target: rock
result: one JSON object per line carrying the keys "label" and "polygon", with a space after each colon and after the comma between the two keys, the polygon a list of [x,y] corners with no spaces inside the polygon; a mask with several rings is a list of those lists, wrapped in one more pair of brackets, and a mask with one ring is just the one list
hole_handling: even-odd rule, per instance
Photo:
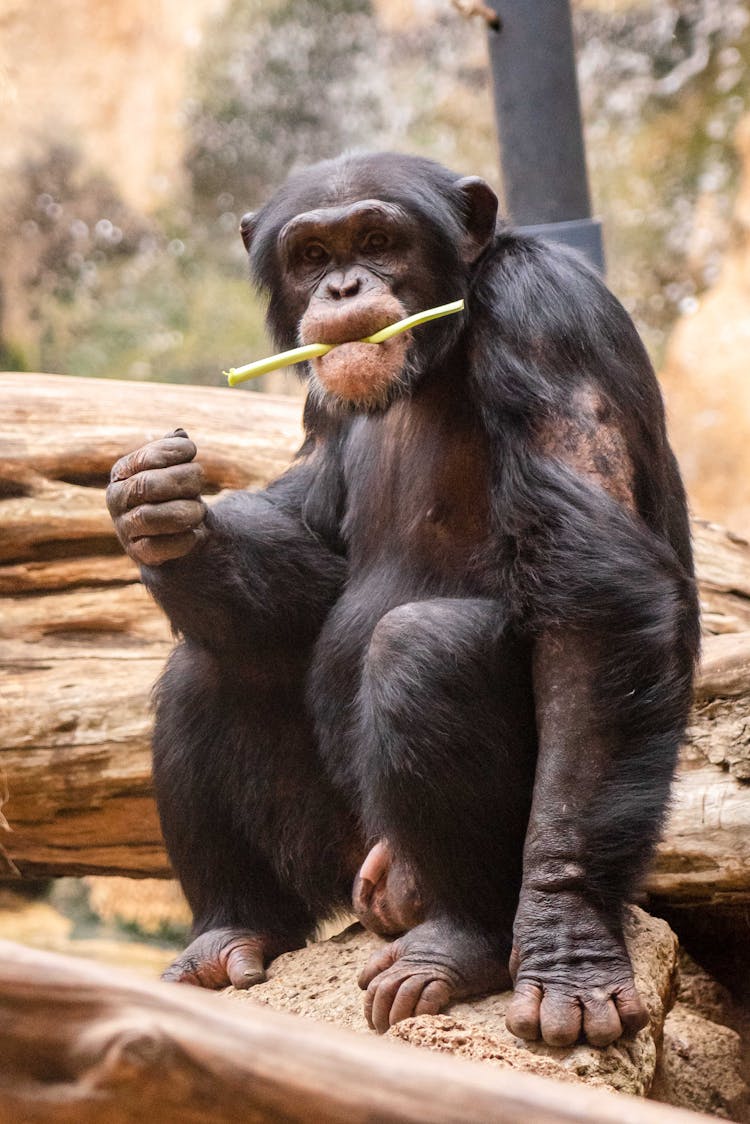
{"label": "rock", "polygon": [[[388,1036],[402,1042],[501,1066],[529,1071],[567,1081],[600,1086],[637,1095],[647,1095],[653,1081],[665,1017],[674,1000],[677,978],[677,940],[667,924],[634,907],[627,918],[626,937],[640,993],[650,1013],[650,1025],[633,1038],[623,1039],[604,1050],[581,1045],[566,1049],[551,1048],[539,1043],[523,1043],[505,1028],[505,1015],[511,996],[511,991],[453,1005],[444,1014],[407,1019],[389,1031]],[[363,1015],[362,994],[356,983],[358,972],[382,940],[354,925],[336,937],[281,956],[270,965],[267,981],[244,993],[229,989],[226,994],[235,1001],[258,1002],[364,1033],[370,1033]]]}
{"label": "rock", "polygon": [[735,1016],[731,994],[728,989],[719,982],[698,964],[692,958],[685,950],[681,949],[679,955],[680,978],[677,999],[679,1004],[710,1021],[722,1025],[733,1026]]}
{"label": "rock", "polygon": [[750,1091],[743,1074],[742,1040],[736,1029],[743,1023],[728,991],[681,949],[679,958],[680,974],[678,1000],[665,1022],[663,1047],[651,1093],[652,1097],[672,1105],[737,1121],[750,1122]]}
{"label": "rock", "polygon": [[750,1121],[750,1091],[742,1076],[742,1048],[739,1034],[731,1028],[714,1022],[679,1002],[665,1022],[663,1052],[652,1091],[654,1098],[673,1105],[735,1121]]}

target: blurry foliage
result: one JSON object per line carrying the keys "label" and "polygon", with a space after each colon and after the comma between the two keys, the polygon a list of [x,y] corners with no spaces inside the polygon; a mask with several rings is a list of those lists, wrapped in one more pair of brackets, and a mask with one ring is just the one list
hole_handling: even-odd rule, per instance
{"label": "blurry foliage", "polygon": [[737,122],[750,106],[750,12],[747,0],[683,0],[667,5],[661,0],[643,0],[613,13],[598,11],[596,4],[581,0],[576,11],[579,74],[586,125],[587,153],[597,213],[604,217],[609,283],[631,312],[655,360],[660,361],[666,337],[677,315],[695,310],[699,293],[716,281],[730,231],[730,215],[739,171],[731,137]]}
{"label": "blurry foliage", "polygon": [[[127,208],[110,180],[84,172],[74,148],[51,142],[45,158],[26,166],[19,180],[16,203],[4,223],[13,233],[3,272],[7,301],[21,302],[13,339],[0,340],[0,366],[89,375],[221,384],[220,370],[268,353],[261,306],[248,285],[246,259],[236,230],[241,212],[258,205],[291,168],[337,153],[346,147],[390,147],[429,155],[463,172],[483,174],[497,184],[496,147],[482,22],[462,20],[446,0],[425,0],[429,14],[385,27],[368,0],[231,0],[222,17],[206,27],[184,112],[187,174],[183,193],[148,220]],[[632,313],[657,361],[670,325],[717,276],[730,229],[730,213],[737,171],[731,138],[735,123],[750,105],[750,0],[643,0],[615,5],[579,0],[575,6],[579,69],[595,208],[604,221],[610,283]],[[293,376],[269,376],[265,385],[294,391]]]}
{"label": "blurry foliage", "polygon": [[[147,220],[129,210],[108,180],[83,175],[75,149],[52,145],[45,159],[27,164],[19,181],[12,224],[20,233],[19,264],[14,280],[32,329],[23,349],[8,342],[4,346],[7,369],[36,369],[70,374],[219,384],[222,367],[243,361],[249,350],[263,351],[265,338],[262,311],[250,301],[242,246],[232,256],[225,224],[216,226],[221,246],[218,251],[212,239],[214,224],[192,225],[189,211],[177,205],[170,213]],[[239,242],[232,222],[232,243]]]}
{"label": "blurry foliage", "polygon": [[337,154],[347,147],[360,146],[378,129],[381,106],[368,77],[376,31],[369,0],[236,0],[211,29],[197,70],[195,96],[187,106],[189,139],[186,163],[196,201],[211,209],[220,200],[229,212],[235,199],[240,207],[257,206],[293,167]]}

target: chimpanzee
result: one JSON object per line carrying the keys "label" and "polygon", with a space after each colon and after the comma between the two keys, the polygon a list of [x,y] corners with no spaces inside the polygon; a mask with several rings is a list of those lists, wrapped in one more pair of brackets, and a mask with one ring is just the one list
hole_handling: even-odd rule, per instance
{"label": "chimpanzee", "polygon": [[[349,154],[293,175],[266,205],[240,222],[256,283],[270,298],[268,320],[279,347],[318,341],[342,345],[310,364],[304,443],[291,469],[259,493],[237,492],[205,509],[195,445],[181,428],[119,460],[107,496],[119,537],[181,638],[157,687],[153,771],[165,840],[194,915],[194,940],[165,976],[209,987],[262,981],[268,959],[302,945],[319,923],[351,903],[366,927],[396,938],[376,953],[360,975],[369,1022],[378,1032],[413,1014],[436,1012],[453,1000],[516,985],[507,1025],[520,1038],[604,1045],[647,1022],[622,936],[622,913],[657,839],[689,703],[698,639],[697,606],[684,493],[665,434],[662,401],[649,361],[628,314],[576,254],[497,223],[497,197],[481,178],[463,178],[428,160],[393,154]],[[355,341],[411,313],[463,297],[467,310],[378,345]]]}

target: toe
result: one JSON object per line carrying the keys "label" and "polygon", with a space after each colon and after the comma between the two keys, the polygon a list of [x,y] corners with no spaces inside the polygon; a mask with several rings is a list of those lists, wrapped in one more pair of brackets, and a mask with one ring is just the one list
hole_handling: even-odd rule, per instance
{"label": "toe", "polygon": [[541,986],[528,981],[518,984],[506,1016],[506,1024],[511,1033],[520,1038],[531,1041],[539,1038],[540,1031],[539,1014],[542,995]]}
{"label": "toe", "polygon": [[226,959],[226,973],[232,985],[237,989],[244,990],[264,981],[266,977],[262,955],[257,948],[243,942],[238,942],[228,953]]}
{"label": "toe", "polygon": [[426,987],[430,982],[428,977],[420,976],[411,976],[402,982],[395,995],[389,1014],[389,1024],[392,1026],[405,1019],[411,1017],[415,1014],[421,997]]}
{"label": "toe", "polygon": [[633,983],[618,990],[614,995],[614,999],[623,1028],[626,1033],[635,1034],[649,1024],[648,1012]]}
{"label": "toe", "polygon": [[573,1045],[580,1037],[582,1022],[582,1013],[580,1003],[576,996],[557,991],[551,990],[544,995],[540,1007],[540,1030],[544,1042],[551,1046],[564,1047]]}
{"label": "toe", "polygon": [[386,973],[374,980],[368,988],[365,998],[365,1013],[369,1026],[380,1034],[386,1033],[390,1025],[390,1013],[397,993],[402,983],[402,978],[399,974],[390,975]]}
{"label": "toe", "polygon": [[377,976],[392,966],[397,957],[396,942],[383,947],[373,954],[361,971],[358,978],[358,985],[362,990],[366,990]]}
{"label": "toe", "polygon": [[450,1002],[451,994],[449,986],[443,981],[436,980],[427,984],[423,991],[415,1008],[415,1015],[430,1014],[437,1014]]}
{"label": "toe", "polygon": [[198,967],[193,959],[179,958],[170,965],[161,975],[161,979],[166,982],[187,983],[200,986]]}
{"label": "toe", "polygon": [[614,1002],[608,995],[586,997],[583,1012],[583,1028],[585,1036],[590,1045],[597,1047],[606,1047],[620,1037],[623,1028]]}

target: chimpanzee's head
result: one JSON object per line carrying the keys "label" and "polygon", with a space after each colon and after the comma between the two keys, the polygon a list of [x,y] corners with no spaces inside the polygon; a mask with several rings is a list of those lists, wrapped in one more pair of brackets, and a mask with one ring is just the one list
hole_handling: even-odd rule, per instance
{"label": "chimpanzee's head", "polygon": [[242,217],[241,231],[257,285],[269,296],[268,323],[279,346],[290,348],[299,343],[344,343],[312,363],[314,386],[330,400],[368,409],[384,406],[396,392],[407,389],[454,344],[461,329],[461,316],[449,316],[377,345],[355,342],[407,316],[466,296],[473,265],[494,238],[498,201],[490,186],[477,177],[463,178],[426,159],[386,153],[345,156],[318,164],[291,177],[259,212]]}

